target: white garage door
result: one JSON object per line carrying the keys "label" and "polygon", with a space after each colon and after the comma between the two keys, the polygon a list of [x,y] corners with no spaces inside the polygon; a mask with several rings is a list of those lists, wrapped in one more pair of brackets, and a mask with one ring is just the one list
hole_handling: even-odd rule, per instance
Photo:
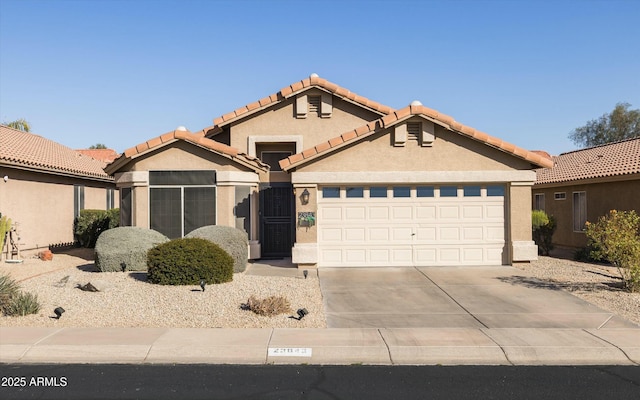
{"label": "white garage door", "polygon": [[425,186],[339,187],[324,187],[319,191],[318,219],[319,267],[479,265],[502,265],[505,242],[504,213],[504,186],[480,185],[452,186]]}

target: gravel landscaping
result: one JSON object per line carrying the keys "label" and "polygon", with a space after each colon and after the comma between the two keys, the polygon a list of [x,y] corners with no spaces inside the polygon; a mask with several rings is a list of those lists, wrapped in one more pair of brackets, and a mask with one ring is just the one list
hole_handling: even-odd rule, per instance
{"label": "gravel landscaping", "polygon": [[[208,285],[203,293],[199,286],[164,286],[147,283],[145,272],[95,272],[91,252],[78,248],[68,254],[55,254],[53,261],[41,261],[37,259],[26,259],[20,264],[0,264],[0,273],[8,273],[18,281],[22,289],[37,294],[42,306],[39,314],[22,317],[0,317],[0,326],[77,327],[177,327],[222,328],[325,328],[326,324],[318,277],[312,273],[305,280],[301,275],[293,277],[275,276],[259,276],[242,273],[234,274],[233,282],[217,285]],[[528,264],[517,264],[517,268],[545,283],[554,285],[605,310],[609,311],[640,325],[640,293],[629,293],[621,289],[622,282],[616,269],[605,265],[584,263],[558,258],[540,257],[538,261]],[[262,299],[271,296],[284,296],[290,301],[292,312],[272,317],[259,316],[250,311],[241,310],[241,305],[252,295]],[[104,289],[104,292],[85,292],[75,287],[79,284],[83,285],[90,282]],[[299,321],[292,318],[298,308],[306,308],[310,313]],[[66,311],[60,320],[52,318],[54,308],[62,306]]]}
{"label": "gravel landscaping", "polygon": [[[18,281],[22,289],[37,294],[42,306],[40,313],[22,317],[0,317],[0,326],[77,327],[182,327],[205,328],[325,328],[326,324],[318,280],[316,274],[310,274],[306,280],[302,276],[292,277],[277,277],[255,276],[244,273],[235,273],[232,282],[216,285],[208,285],[203,292],[199,286],[166,286],[146,283],[146,272],[96,272],[92,261],[66,254],[55,254],[52,261],[41,261],[37,259],[26,259],[22,264],[1,264],[0,272],[9,273]],[[272,296],[283,296],[289,300],[292,312],[271,317],[261,316],[240,308],[252,294],[260,299]],[[100,288],[104,288],[103,292],[89,292],[78,289],[77,284],[84,285],[89,282]],[[300,320],[292,319],[298,308],[306,308],[310,313]],[[53,318],[53,310],[61,305],[66,311],[59,320]]]}

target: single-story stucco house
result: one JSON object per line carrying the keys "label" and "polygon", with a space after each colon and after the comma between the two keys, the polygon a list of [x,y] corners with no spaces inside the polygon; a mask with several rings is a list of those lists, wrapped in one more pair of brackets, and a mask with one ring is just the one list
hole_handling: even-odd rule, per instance
{"label": "single-story stucco house", "polygon": [[587,221],[595,222],[598,218],[606,214],[611,210],[634,210],[640,213],[640,137],[603,145],[569,152],[553,157],[555,166],[536,170],[537,178],[532,192],[533,208],[542,210],[556,218],[557,228],[552,240],[555,246],[571,249],[578,249],[587,246],[587,239],[584,232],[584,226]]}
{"label": "single-story stucco house", "polygon": [[74,244],[73,224],[81,209],[100,209],[104,210],[119,207],[119,198],[113,178],[104,172],[105,163],[41,136],[0,125],[0,213],[11,219],[16,228],[15,236],[19,238],[18,245],[20,252],[32,253],[51,247]]}
{"label": "single-story stucco house", "polygon": [[216,224],[240,227],[249,234],[251,258],[289,257],[300,266],[337,267],[378,266],[495,265],[529,261],[537,257],[537,249],[531,238],[531,188],[535,181],[535,168],[552,166],[552,160],[456,122],[453,118],[414,102],[398,111],[363,97],[313,74],[266,97],[214,119],[213,125],[193,134],[182,127],[128,149],[105,170],[114,177],[121,192],[122,224],[153,228],[174,239],[202,225]]}

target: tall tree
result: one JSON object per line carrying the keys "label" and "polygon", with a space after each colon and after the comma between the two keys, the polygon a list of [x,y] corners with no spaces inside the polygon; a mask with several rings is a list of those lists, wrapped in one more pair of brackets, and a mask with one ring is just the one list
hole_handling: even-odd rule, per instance
{"label": "tall tree", "polygon": [[14,129],[21,130],[19,131],[29,132],[31,131],[31,127],[28,121],[27,122],[24,118],[20,118],[20,119],[14,121],[8,122],[6,122],[3,124]]}
{"label": "tall tree", "polygon": [[106,145],[101,143],[96,143],[98,144],[92,145],[88,148],[90,149],[107,149],[107,147]]}
{"label": "tall tree", "polygon": [[603,115],[599,118],[590,121],[585,125],[576,129],[570,133],[569,137],[577,146],[586,147],[590,147],[640,136],[640,109],[630,110],[631,105],[628,103],[618,103],[612,112]]}

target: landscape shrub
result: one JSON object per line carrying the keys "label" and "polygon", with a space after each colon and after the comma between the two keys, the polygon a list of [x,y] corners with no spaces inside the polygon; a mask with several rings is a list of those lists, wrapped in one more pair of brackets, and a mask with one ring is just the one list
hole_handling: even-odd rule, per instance
{"label": "landscape shrub", "polygon": [[548,216],[543,210],[532,210],[532,233],[533,239],[537,246],[540,254],[547,256],[553,248],[552,237],[556,229],[556,219],[552,216]]}
{"label": "landscape shrub", "polygon": [[19,286],[16,281],[9,276],[10,275],[0,274],[0,308],[4,314],[5,309],[9,304],[11,299],[17,295],[19,291]]}
{"label": "landscape shrub", "polygon": [[41,308],[41,305],[38,300],[37,295],[31,293],[20,291],[16,296],[11,299],[7,306],[5,310],[5,314],[9,316],[25,316],[31,314],[35,314],[39,312]]}
{"label": "landscape shrub", "polygon": [[89,248],[94,248],[97,240],[99,236],[103,231],[117,227],[119,224],[119,209],[103,210],[85,209],[80,211],[80,216],[74,220],[74,235],[81,246]]}
{"label": "landscape shrub", "polygon": [[127,271],[147,271],[147,253],[153,246],[170,241],[166,236],[154,230],[137,227],[117,227],[103,232],[98,238],[95,248],[95,265],[98,270],[102,272],[107,272],[122,271],[123,265]]}
{"label": "landscape shrub", "polygon": [[1,274],[0,277],[0,312],[5,315],[12,316],[21,316],[38,313],[41,307],[36,295],[21,291],[16,281],[7,275]]}
{"label": "landscape shrub", "polygon": [[215,284],[233,281],[233,258],[219,246],[207,240],[199,238],[185,238],[172,240],[154,247],[148,251],[148,282],[165,285],[198,285],[202,279],[208,284]]}
{"label": "landscape shrub", "polygon": [[281,296],[271,296],[264,299],[259,299],[252,295],[248,298],[247,303],[243,304],[241,308],[252,311],[257,314],[263,316],[274,316],[279,314],[288,313],[292,311],[288,300]]}
{"label": "landscape shrub", "polygon": [[199,228],[189,233],[184,237],[194,237],[208,240],[219,246],[229,254],[234,260],[234,273],[243,272],[246,268],[248,260],[248,237],[245,231],[236,228],[225,226],[212,225]]}
{"label": "landscape shrub", "polygon": [[607,215],[600,217],[596,223],[587,222],[585,232],[590,244],[595,246],[590,255],[597,260],[606,260],[617,268],[628,290],[632,292],[640,290],[640,216],[634,211],[623,211],[611,210]]}

